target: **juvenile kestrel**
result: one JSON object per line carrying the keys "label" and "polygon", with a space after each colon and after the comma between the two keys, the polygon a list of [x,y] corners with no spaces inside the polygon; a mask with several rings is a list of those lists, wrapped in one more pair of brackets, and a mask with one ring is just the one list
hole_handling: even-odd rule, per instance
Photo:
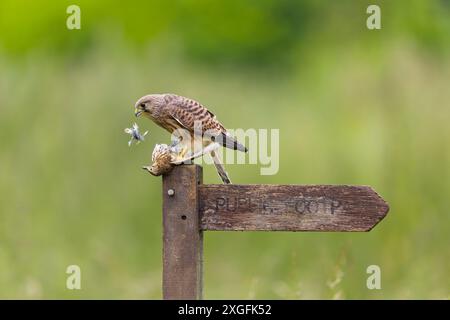
{"label": "juvenile kestrel", "polygon": [[[211,154],[215,165],[224,183],[231,183],[217,155],[214,151],[219,145],[236,150],[247,152],[247,148],[238,142],[235,138],[230,135],[224,127],[208,109],[195,100],[184,97],[174,94],[152,94],[141,97],[135,104],[135,114],[137,117],[142,114],[153,121],[158,125],[172,133],[176,130],[185,129],[189,134],[191,138],[188,144],[182,139],[180,142],[183,146],[184,151],[181,153],[187,157],[183,160],[189,160],[207,153]],[[193,144],[200,141],[203,148],[199,151],[195,150]]]}

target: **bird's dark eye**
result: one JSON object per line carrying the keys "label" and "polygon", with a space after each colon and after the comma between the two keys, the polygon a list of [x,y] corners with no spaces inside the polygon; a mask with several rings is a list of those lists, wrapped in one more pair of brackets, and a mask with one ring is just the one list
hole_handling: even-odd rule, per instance
{"label": "bird's dark eye", "polygon": [[145,109],[145,104],[143,103],[139,106],[143,109]]}

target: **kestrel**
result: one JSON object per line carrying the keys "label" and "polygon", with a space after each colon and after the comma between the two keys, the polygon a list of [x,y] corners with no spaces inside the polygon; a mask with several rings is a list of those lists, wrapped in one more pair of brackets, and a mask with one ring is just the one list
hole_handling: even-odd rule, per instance
{"label": "kestrel", "polygon": [[[189,135],[191,139],[181,139],[179,143],[182,145],[181,152],[181,159],[179,163],[195,158],[210,152],[217,170],[224,183],[231,183],[217,155],[214,151],[221,145],[231,149],[247,152],[247,148],[241,144],[233,137],[229,134],[225,128],[208,109],[195,100],[184,97],[174,94],[152,94],[141,97],[135,104],[135,114],[137,117],[142,114],[171,133],[183,128]],[[194,144],[200,142],[202,147],[200,151],[195,150]]]}

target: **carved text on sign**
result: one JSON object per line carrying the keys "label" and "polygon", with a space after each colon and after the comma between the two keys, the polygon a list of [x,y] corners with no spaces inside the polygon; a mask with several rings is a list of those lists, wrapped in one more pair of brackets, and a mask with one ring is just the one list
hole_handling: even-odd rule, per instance
{"label": "carved text on sign", "polygon": [[244,197],[227,197],[225,196],[216,198],[214,208],[206,208],[210,212],[227,212],[231,213],[236,212],[251,212],[261,214],[283,214],[287,213],[310,214],[337,214],[342,207],[341,202],[327,197],[305,197],[300,195],[287,199],[277,200],[271,199],[267,199],[263,197],[258,198]]}

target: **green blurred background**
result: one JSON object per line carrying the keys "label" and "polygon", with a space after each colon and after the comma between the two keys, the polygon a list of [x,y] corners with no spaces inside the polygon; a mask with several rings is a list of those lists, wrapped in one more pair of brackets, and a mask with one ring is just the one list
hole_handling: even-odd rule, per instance
{"label": "green blurred background", "polygon": [[[205,298],[344,299],[450,298],[450,1],[312,1],[265,0],[91,1],[46,1],[0,0],[0,298],[161,298],[161,180],[144,173],[139,167],[149,162],[154,143],[168,141],[169,135],[147,120],[138,120],[140,127],[151,132],[145,142],[129,149],[123,129],[134,122],[133,106],[138,97],[149,93],[172,92],[198,99],[216,113],[219,119],[230,128],[280,128],[280,171],[274,176],[260,176],[258,165],[227,165],[234,183],[361,184],[373,186],[392,206],[388,217],[369,233],[306,233],[208,232],[205,236]],[[82,271],[82,290],[66,290],[66,266],[78,264]],[[382,290],[366,289],[366,268],[375,263],[382,269]],[[366,8],[371,4],[381,5],[382,30],[366,29]],[[66,7],[72,3],[81,6],[81,30],[66,29]],[[220,183],[212,165],[204,166],[204,183]]]}

